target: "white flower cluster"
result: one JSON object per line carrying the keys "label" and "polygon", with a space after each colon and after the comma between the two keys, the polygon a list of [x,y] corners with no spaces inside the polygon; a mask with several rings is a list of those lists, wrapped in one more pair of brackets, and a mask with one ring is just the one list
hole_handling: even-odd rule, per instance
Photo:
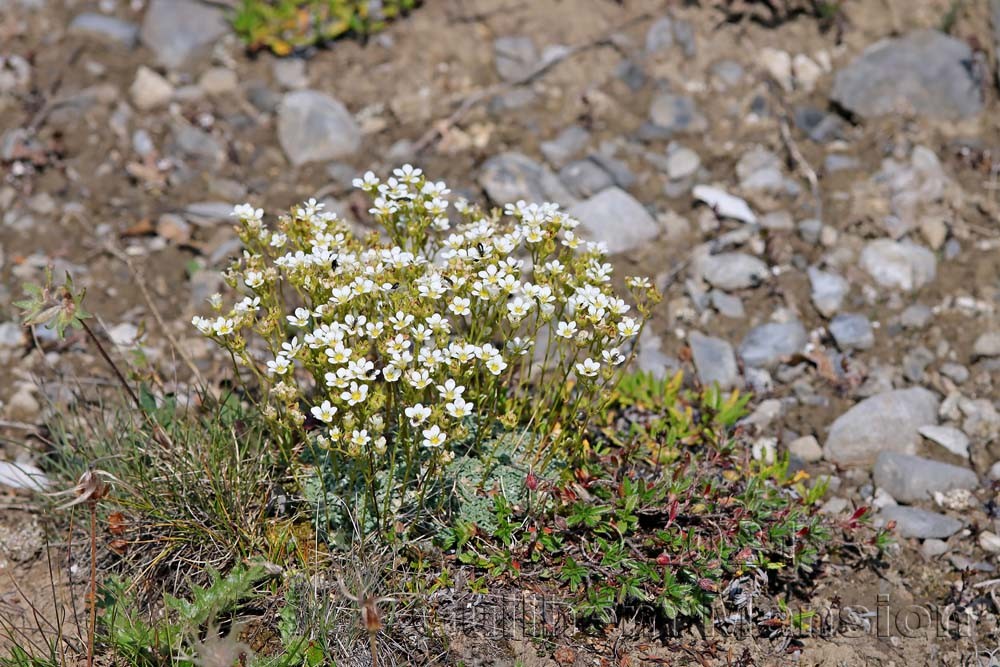
{"label": "white flower cluster", "polygon": [[[227,275],[229,284],[247,293],[226,312],[217,304],[214,318],[195,317],[193,324],[253,369],[264,362],[259,378],[276,400],[275,416],[296,427],[312,416],[322,440],[353,455],[419,445],[447,457],[448,443],[471,432],[474,424],[491,426],[503,417],[513,423],[533,416],[536,429],[589,409],[615,381],[656,295],[645,278],[628,279],[638,313],[612,290],[612,266],[605,261],[602,246],[582,240],[575,232],[578,222],[552,204],[515,203],[487,215],[463,199],[452,200],[446,184],[427,180],[420,170],[405,164],[384,182],[369,171],[354,184],[372,197],[370,213],[392,240],[358,239],[321,203],[311,200],[278,219],[276,230],[264,226],[263,211],[246,204],[233,209],[246,250]],[[265,341],[269,358],[259,361],[250,351],[254,334]]]}

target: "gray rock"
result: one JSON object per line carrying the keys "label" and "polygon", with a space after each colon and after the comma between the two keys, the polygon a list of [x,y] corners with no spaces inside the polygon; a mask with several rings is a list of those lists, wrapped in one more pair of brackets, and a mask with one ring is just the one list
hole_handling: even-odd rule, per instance
{"label": "gray rock", "polygon": [[784,359],[800,352],[804,349],[808,339],[806,330],[800,321],[792,321],[781,323],[773,322],[760,325],[750,330],[739,345],[739,354],[746,365],[754,367],[772,367]]}
{"label": "gray rock", "polygon": [[661,350],[662,343],[660,338],[652,333],[652,327],[646,327],[641,334],[638,343],[638,350],[635,360],[637,367],[644,372],[651,373],[656,379],[662,379],[680,369],[681,365],[678,359],[665,354]]}
{"label": "gray rock", "polygon": [[774,153],[758,146],[743,154],[736,166],[737,175],[740,180],[740,187],[746,191],[779,192],[784,189],[785,183],[781,158]]}
{"label": "gray rock", "polygon": [[500,115],[513,110],[522,109],[531,105],[536,101],[537,97],[534,91],[529,88],[523,87],[516,87],[516,88],[502,92],[491,99],[488,106],[490,113],[494,115]]}
{"label": "gray rock", "polygon": [[646,54],[654,54],[668,49],[673,46],[674,40],[674,21],[669,17],[665,16],[655,21],[650,27],[646,34],[645,47]]}
{"label": "gray rock", "polygon": [[498,37],[494,42],[494,53],[496,69],[501,78],[508,82],[520,80],[530,75],[538,65],[539,59],[538,53],[531,38],[523,36]]}
{"label": "gray rock", "polygon": [[914,383],[919,383],[924,380],[925,370],[934,360],[934,355],[926,347],[918,346],[907,351],[902,360],[903,374],[906,379]]}
{"label": "gray rock", "polygon": [[629,59],[625,59],[616,68],[616,76],[624,82],[632,92],[637,92],[645,85],[647,78],[646,74],[641,64]]}
{"label": "gray rock", "polygon": [[205,201],[189,204],[184,210],[184,214],[187,220],[198,226],[209,226],[228,221],[232,219],[231,214],[234,206],[229,202],[215,201]]}
{"label": "gray rock", "polygon": [[799,236],[808,243],[813,244],[819,243],[822,232],[824,226],[821,220],[810,218],[799,223],[798,228]]}
{"label": "gray rock", "polygon": [[686,178],[695,174],[701,166],[701,161],[699,155],[694,151],[685,147],[678,147],[668,153],[665,163],[665,168],[667,175],[670,179],[676,180]]}
{"label": "gray rock", "polygon": [[957,384],[961,384],[967,381],[970,375],[968,368],[960,364],[952,362],[946,362],[941,365],[940,370],[941,374],[949,378]]}
{"label": "gray rock", "polygon": [[262,112],[270,114],[275,112],[279,107],[283,97],[277,92],[260,82],[251,82],[245,88],[248,101],[257,109]]}
{"label": "gray rock", "polygon": [[712,306],[721,314],[727,317],[735,319],[741,319],[746,316],[742,301],[739,297],[732,295],[720,290],[711,290],[710,297]]}
{"label": "gray rock", "polygon": [[565,206],[574,204],[577,200],[562,184],[556,175],[546,166],[518,152],[505,152],[492,157],[482,165],[478,179],[490,200],[498,205],[524,200],[530,202],[554,201]]}
{"label": "gray rock", "polygon": [[927,389],[916,387],[884,392],[861,401],[835,420],[831,426],[824,448],[825,459],[841,465],[867,465],[873,463],[880,452],[884,451],[914,454],[920,441],[919,429],[923,426],[937,424],[938,398]]}
{"label": "gray rock", "polygon": [[933,316],[933,312],[931,308],[924,304],[916,303],[907,307],[900,315],[900,322],[904,328],[921,329],[927,326]]}
{"label": "gray rock", "polygon": [[794,456],[807,463],[811,463],[819,461],[823,455],[823,451],[816,438],[811,435],[807,435],[796,439],[787,445],[789,452]]}
{"label": "gray rock", "polygon": [[977,357],[993,357],[1000,356],[1000,331],[990,331],[982,334],[977,338],[973,346],[973,355]]}
{"label": "gray rock", "polygon": [[809,267],[807,271],[811,286],[811,299],[814,306],[821,315],[828,318],[834,315],[840,308],[850,289],[849,283],[841,276],[831,272],[823,271],[815,267]]}
{"label": "gray rock", "polygon": [[35,491],[44,491],[52,484],[42,470],[35,465],[24,463],[13,463],[5,461],[0,461],[0,486],[16,489],[21,489]]}
{"label": "gray rock", "polygon": [[233,93],[238,89],[239,81],[237,73],[233,70],[223,67],[213,67],[205,71],[199,79],[198,85],[206,94],[216,96],[227,95]]}
{"label": "gray rock", "polygon": [[590,132],[578,125],[573,125],[565,128],[555,139],[540,143],[540,150],[550,164],[557,168],[563,167],[586,147],[590,139]]}
{"label": "gray rock", "polygon": [[559,172],[560,180],[574,196],[584,199],[598,193],[614,184],[612,176],[590,159],[585,159],[572,162],[564,167]]}
{"label": "gray rock", "polygon": [[220,168],[225,161],[226,155],[224,147],[211,134],[185,122],[178,122],[173,125],[173,141],[170,148],[172,152],[179,154],[182,158],[196,162],[202,166],[210,168]]}
{"label": "gray rock", "polygon": [[922,543],[920,551],[922,556],[926,559],[929,560],[943,555],[949,551],[948,544],[943,540],[931,538],[933,539],[927,539]]}
{"label": "gray rock", "polygon": [[636,199],[620,188],[612,186],[569,209],[568,214],[579,220],[585,236],[590,239],[605,244],[610,255],[638,248],[658,237],[661,232],[660,227],[649,213]]}
{"label": "gray rock", "polygon": [[829,325],[829,329],[838,347],[843,351],[854,349],[863,350],[870,349],[874,344],[875,340],[872,326],[868,318],[861,314],[843,313],[835,316]]}
{"label": "gray rock", "polygon": [[737,252],[729,252],[706,256],[698,265],[701,275],[708,283],[717,288],[730,291],[753,287],[757,287],[769,278],[770,272],[767,264],[761,260],[745,253]]}
{"label": "gray rock", "polygon": [[355,153],[361,145],[361,130],[353,115],[337,100],[324,93],[312,89],[286,93],[278,109],[277,124],[278,138],[282,148],[291,163],[296,166],[310,162],[335,160]]}
{"label": "gray rock", "polygon": [[667,92],[662,92],[654,98],[650,110],[650,119],[655,126],[669,133],[702,132],[706,130],[708,126],[707,121],[700,111],[692,98]]}
{"label": "gray rock", "polygon": [[229,26],[221,10],[193,0],[152,0],[142,22],[141,37],[143,44],[152,50],[160,64],[171,69],[180,69],[211,49],[218,39],[229,32]]}
{"label": "gray rock", "polygon": [[953,454],[965,458],[969,458],[969,448],[970,440],[966,434],[955,428],[947,426],[931,425],[919,427],[918,431],[920,435],[937,444],[943,447]]}
{"label": "gray rock", "polygon": [[687,58],[693,58],[697,53],[695,32],[691,23],[685,20],[677,20],[674,24],[674,36],[677,42],[681,47],[682,51]]}
{"label": "gray rock", "polygon": [[74,17],[69,26],[68,31],[71,34],[81,35],[121,45],[131,49],[137,45],[139,37],[139,28],[136,24],[110,16],[92,12],[85,12]]}
{"label": "gray rock", "polygon": [[17,322],[12,321],[0,323],[0,348],[13,349],[21,347],[25,342],[25,328]]}
{"label": "gray rock", "polygon": [[860,264],[881,286],[909,291],[918,289],[933,280],[936,274],[936,258],[930,250],[916,244],[885,239],[877,239],[867,244],[861,253]]}
{"label": "gray rock", "polygon": [[794,111],[794,120],[797,127],[813,141],[819,143],[828,143],[832,141],[845,139],[845,122],[838,116],[810,106],[799,106]]}
{"label": "gray rock", "polygon": [[778,210],[764,215],[760,217],[759,222],[761,228],[773,231],[789,231],[795,229],[795,224],[791,214],[785,210]]}
{"label": "gray rock", "polygon": [[296,90],[308,88],[309,80],[306,61],[301,58],[280,58],[275,60],[272,65],[272,73],[277,84],[282,88],[286,90]]}
{"label": "gray rock", "polygon": [[927,538],[945,539],[959,531],[962,527],[962,523],[958,520],[945,515],[912,507],[897,505],[891,505],[884,508],[878,513],[883,525],[891,521],[895,522],[897,531],[901,537],[906,538],[929,539]]}
{"label": "gray rock", "polygon": [[824,160],[824,164],[823,169],[826,174],[831,174],[842,171],[853,170],[860,168],[861,163],[856,157],[834,153],[826,156]]}
{"label": "gray rock", "polygon": [[605,152],[594,152],[588,158],[595,163],[611,176],[615,184],[624,189],[630,188],[635,182],[636,178],[626,163]]}
{"label": "gray rock", "polygon": [[967,43],[934,30],[919,30],[900,38],[880,40],[870,46],[850,64],[836,73],[831,99],[849,111],[863,117],[870,117],[912,111],[929,117],[952,120],[976,116],[983,108],[983,82],[979,80],[970,64],[974,56]]}
{"label": "gray rock", "polygon": [[739,376],[736,359],[731,345],[725,340],[704,335],[699,332],[693,332],[689,339],[694,363],[699,380],[703,386],[710,386],[716,383],[723,389],[730,388],[736,384]]}
{"label": "gray rock", "polygon": [[899,502],[908,503],[931,500],[936,492],[942,493],[956,489],[974,490],[979,484],[978,476],[973,471],[966,468],[907,454],[884,451],[878,455],[873,471],[873,480],[876,485],[884,489]]}
{"label": "gray rock", "polygon": [[698,200],[706,204],[714,211],[717,216],[741,221],[750,224],[757,223],[757,217],[745,200],[730,194],[718,188],[705,185],[697,185],[692,191],[692,195]]}
{"label": "gray rock", "polygon": [[717,88],[724,90],[737,86],[742,82],[745,71],[742,65],[738,61],[726,59],[715,63],[709,68]]}

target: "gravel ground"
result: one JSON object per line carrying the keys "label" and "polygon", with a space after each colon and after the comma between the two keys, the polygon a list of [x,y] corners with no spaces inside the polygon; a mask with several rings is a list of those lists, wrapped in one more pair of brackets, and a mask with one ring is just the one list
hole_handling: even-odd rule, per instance
{"label": "gravel ground", "polygon": [[[825,32],[808,15],[774,21],[753,2],[728,3],[748,15],[731,17],[715,4],[596,0],[435,0],[364,44],[348,40],[294,59],[247,55],[229,30],[221,4],[192,0],[0,0],[0,368],[0,412],[11,437],[0,451],[0,498],[15,507],[24,478],[11,478],[9,463],[27,464],[33,456],[18,425],[38,423],[71,383],[109,380],[81,339],[61,344],[40,332],[41,353],[31,348],[9,302],[49,264],[74,273],[121,355],[141,355],[168,385],[182,392],[192,371],[167,345],[174,336],[203,375],[220,378],[218,361],[188,322],[221,283],[216,273],[239,248],[227,220],[232,204],[249,201],[272,212],[314,195],[363,229],[369,223],[349,180],[367,169],[381,171],[408,160],[476,199],[551,199],[571,209],[591,237],[607,242],[617,266],[656,277],[666,296],[640,346],[639,364],[655,374],[689,370],[689,379],[751,390],[755,412],[745,423],[757,454],[790,451],[794,465],[832,478],[827,510],[833,514],[872,504],[902,535],[891,571],[829,578],[813,594],[814,603],[859,604],[874,610],[881,594],[895,612],[912,604],[974,610],[996,572],[1000,547],[994,480],[1000,479],[1000,229],[997,46],[1000,41],[1000,1],[962,3],[946,35],[938,31],[952,4],[944,0],[846,0],[840,24]],[[958,664],[975,649],[964,639],[872,632],[852,641],[808,641],[796,654],[803,664]],[[25,548],[25,514],[0,502],[0,571],[27,568],[38,551]]]}

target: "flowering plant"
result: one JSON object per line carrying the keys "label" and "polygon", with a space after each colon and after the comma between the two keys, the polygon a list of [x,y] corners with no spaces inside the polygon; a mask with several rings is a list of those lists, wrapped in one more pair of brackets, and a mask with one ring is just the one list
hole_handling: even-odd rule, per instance
{"label": "flowering plant", "polygon": [[577,236],[577,222],[554,204],[515,203],[486,213],[461,198],[453,201],[446,183],[427,180],[420,170],[406,164],[383,182],[370,171],[354,183],[372,198],[370,213],[385,231],[359,240],[339,218],[313,199],[279,218],[273,230],[264,225],[262,211],[244,203],[233,210],[245,252],[225,274],[228,285],[246,294],[225,310],[220,296],[212,299],[215,317],[194,317],[194,326],[229,352],[234,362],[254,374],[267,398],[262,409],[267,419],[321,452],[341,494],[350,492],[376,518],[398,510],[413,492],[422,507],[428,484],[457,454],[490,457],[484,446],[495,431],[520,426],[533,435],[523,463],[528,468],[571,454],[579,448],[588,419],[603,408],[658,295],[645,277],[626,280],[635,308],[615,293],[602,246]]}

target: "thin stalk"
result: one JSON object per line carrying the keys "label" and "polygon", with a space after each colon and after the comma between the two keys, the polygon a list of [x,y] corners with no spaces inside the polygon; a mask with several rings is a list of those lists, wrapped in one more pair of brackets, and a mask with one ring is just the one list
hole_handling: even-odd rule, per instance
{"label": "thin stalk", "polygon": [[97,580],[96,563],[97,551],[96,547],[97,531],[96,513],[97,514],[96,500],[88,503],[90,511],[90,545],[91,549],[90,556],[90,619],[88,631],[88,642],[87,667],[93,667],[94,655],[94,647],[96,630]]}

